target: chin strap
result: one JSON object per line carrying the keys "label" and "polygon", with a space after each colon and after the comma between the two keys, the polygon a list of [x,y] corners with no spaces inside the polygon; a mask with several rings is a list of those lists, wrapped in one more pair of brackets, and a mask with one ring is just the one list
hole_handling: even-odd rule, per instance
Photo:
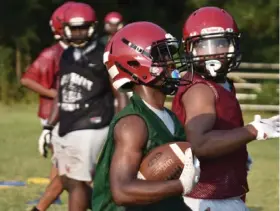
{"label": "chin strap", "polygon": [[178,86],[168,86],[164,85],[166,86],[155,86],[153,87],[159,90],[165,95],[175,95],[178,89]]}
{"label": "chin strap", "polygon": [[165,95],[175,95],[177,91],[179,86],[180,86],[180,81],[172,78],[165,78],[161,85],[156,85],[160,80],[161,82],[162,77],[160,77],[156,79],[155,80],[148,84],[143,84],[159,90],[160,91]]}

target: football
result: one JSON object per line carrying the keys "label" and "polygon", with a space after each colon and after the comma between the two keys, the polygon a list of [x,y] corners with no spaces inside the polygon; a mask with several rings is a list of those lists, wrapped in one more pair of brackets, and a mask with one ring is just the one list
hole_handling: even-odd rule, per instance
{"label": "football", "polygon": [[137,178],[144,180],[167,180],[178,179],[180,176],[184,166],[184,154],[186,150],[190,147],[190,142],[170,142],[170,143],[159,146],[150,151],[142,160],[138,173]]}

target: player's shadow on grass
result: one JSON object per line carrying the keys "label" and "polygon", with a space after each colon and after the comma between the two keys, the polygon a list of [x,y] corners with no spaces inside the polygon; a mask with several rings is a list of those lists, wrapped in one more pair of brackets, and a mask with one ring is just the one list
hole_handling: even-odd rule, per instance
{"label": "player's shadow on grass", "polygon": [[248,207],[250,211],[263,211],[263,208],[261,207]]}

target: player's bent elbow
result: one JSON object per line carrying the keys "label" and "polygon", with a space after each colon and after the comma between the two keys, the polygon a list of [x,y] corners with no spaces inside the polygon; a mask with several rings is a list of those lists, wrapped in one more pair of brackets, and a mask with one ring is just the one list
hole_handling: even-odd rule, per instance
{"label": "player's bent elbow", "polygon": [[211,158],[216,157],[216,150],[214,149],[212,149],[204,145],[200,146],[192,146],[192,150],[194,155],[198,158]]}
{"label": "player's bent elbow", "polygon": [[127,205],[129,200],[127,195],[125,193],[123,189],[124,188],[111,188],[113,201],[114,201],[116,205],[120,206],[124,206]]}
{"label": "player's bent elbow", "polygon": [[21,78],[20,81],[21,85],[26,86],[27,82],[26,78]]}
{"label": "player's bent elbow", "polygon": [[201,146],[192,145],[192,151],[194,155],[198,158],[203,157],[208,157],[209,155],[209,153],[202,144]]}
{"label": "player's bent elbow", "polygon": [[113,200],[118,206],[127,206],[135,204],[135,196],[134,198],[133,194],[129,193],[129,191],[127,191],[126,187],[123,187],[119,188],[111,188],[111,189]]}
{"label": "player's bent elbow", "polygon": [[113,195],[113,197],[112,198],[114,203],[119,206],[123,206],[122,203],[121,199],[120,201],[119,198]]}
{"label": "player's bent elbow", "polygon": [[114,201],[116,205],[120,206],[124,206],[128,204],[125,203],[125,201],[122,197],[116,196],[114,197],[113,195],[113,201]]}

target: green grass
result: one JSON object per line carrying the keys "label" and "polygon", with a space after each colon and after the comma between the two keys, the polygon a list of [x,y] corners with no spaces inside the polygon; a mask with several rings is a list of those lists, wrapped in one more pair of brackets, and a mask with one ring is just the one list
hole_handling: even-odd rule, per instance
{"label": "green grass", "polygon": [[[8,108],[8,107],[0,105],[0,152],[0,181],[5,180],[16,180],[25,181],[31,177],[48,177],[51,165],[50,159],[45,159],[40,156],[37,149],[37,141],[41,131],[40,122],[36,115],[36,106],[32,105],[19,105]],[[14,211],[25,210],[31,207],[25,204],[27,201],[36,199],[40,196],[40,192],[44,192],[45,186],[43,185],[27,185],[29,186],[6,189],[0,189],[0,211]],[[67,210],[65,205],[61,206],[55,205],[49,210],[56,211]],[[65,193],[62,198],[63,202],[67,205],[67,196]]]}
{"label": "green grass", "polygon": [[[271,139],[273,140],[260,141],[256,141],[249,144],[248,147],[249,153],[253,159],[253,165],[248,178],[250,191],[248,195],[248,205],[250,210],[257,211],[278,211],[279,209],[279,171],[279,139]],[[252,120],[253,116],[251,112],[250,113],[244,114],[244,118],[247,123]],[[274,114],[266,113],[261,113],[262,117],[268,117]]]}
{"label": "green grass", "polygon": [[[11,107],[0,105],[0,162],[0,180],[18,180],[25,181],[30,177],[48,177],[51,164],[50,159],[45,159],[40,157],[37,151],[37,140],[41,130],[39,121],[36,116],[36,106],[32,105],[18,105]],[[278,139],[264,141],[254,142],[248,145],[249,150],[254,162],[249,177],[250,192],[248,196],[248,206],[255,211],[278,211]],[[25,203],[29,200],[37,198],[40,192],[44,192],[45,185],[27,185],[29,186],[6,189],[0,189],[0,211],[14,211],[25,210],[29,207]],[[55,211],[60,211],[67,210],[67,195],[65,192],[62,197],[63,205],[54,205],[48,210]],[[246,122],[252,120],[252,113],[246,113],[244,116]],[[263,117],[272,115],[271,114],[263,113]]]}

